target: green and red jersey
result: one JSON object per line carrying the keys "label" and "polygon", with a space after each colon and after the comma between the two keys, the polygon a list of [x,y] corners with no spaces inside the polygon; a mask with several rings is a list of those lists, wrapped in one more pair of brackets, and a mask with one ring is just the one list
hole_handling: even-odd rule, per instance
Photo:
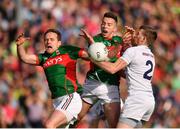
{"label": "green and red jersey", "polygon": [[51,54],[45,53],[47,52],[38,55],[39,63],[43,68],[45,72],[45,73],[52,96],[53,99],[61,96],[75,92],[75,91],[80,92],[82,91],[82,88],[78,82],[76,76],[76,63],[78,58],[82,57],[82,49],[77,47],[66,45],[68,46],[60,46],[56,51]]}
{"label": "green and red jersey", "polygon": [[[89,72],[87,74],[87,78],[89,79],[93,79],[98,80],[104,83],[111,85],[119,85],[119,80],[120,78],[119,73],[111,74],[103,70],[99,67],[91,63],[91,68]],[[108,50],[113,50],[114,47],[119,47],[119,44],[123,43],[122,42],[122,38],[118,36],[114,36],[113,38],[108,40],[104,38],[101,34],[99,34],[93,37],[93,38],[95,42],[102,42],[107,46]],[[120,50],[119,51],[116,56],[110,59],[110,62],[115,62],[120,56],[121,55]]]}

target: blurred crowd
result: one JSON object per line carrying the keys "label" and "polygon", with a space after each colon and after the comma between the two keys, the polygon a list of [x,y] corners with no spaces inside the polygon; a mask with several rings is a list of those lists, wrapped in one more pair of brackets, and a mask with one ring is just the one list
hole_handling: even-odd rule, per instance
{"label": "blurred crowd", "polygon": [[[18,34],[24,32],[26,36],[31,38],[30,42],[25,43],[28,53],[38,53],[44,50],[42,35],[45,30],[49,28],[57,28],[62,34],[62,40],[63,44],[70,44],[84,48],[87,47],[87,43],[83,38],[79,36],[81,28],[85,28],[92,36],[100,32],[100,25],[103,14],[108,11],[112,11],[118,14],[120,22],[119,30],[123,32],[123,26],[126,25],[136,28],[143,24],[148,24],[154,26],[158,31],[158,40],[151,46],[156,58],[156,65],[155,74],[153,80],[153,88],[156,101],[156,106],[155,111],[150,120],[145,126],[151,128],[158,128],[162,127],[167,128],[180,128],[180,0],[0,0],[0,127],[11,127],[15,128],[32,127],[43,127],[42,124],[52,110],[51,107],[50,94],[48,90],[47,82],[41,67],[28,65],[21,62],[20,61],[17,56],[15,40]],[[84,78],[89,67],[86,61],[79,60],[77,68],[78,68],[78,79],[81,84],[84,82]]]}

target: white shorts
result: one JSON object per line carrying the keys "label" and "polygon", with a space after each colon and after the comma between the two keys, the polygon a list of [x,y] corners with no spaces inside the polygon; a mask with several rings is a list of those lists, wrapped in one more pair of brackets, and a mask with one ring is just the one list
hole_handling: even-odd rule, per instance
{"label": "white shorts", "polygon": [[91,80],[87,79],[86,78],[85,83],[83,86],[83,92],[81,96],[84,101],[90,104],[93,104],[97,102],[97,100],[100,100],[103,105],[105,103],[120,102],[119,87],[119,86],[112,85],[108,85],[95,80]]}
{"label": "white shorts", "polygon": [[[88,113],[88,114],[91,119],[95,119],[104,117],[104,108],[101,102],[102,101],[99,101],[95,103],[92,107]],[[121,111],[122,109],[124,104],[123,103],[122,99],[120,97],[121,107]]]}
{"label": "white shorts", "polygon": [[142,120],[147,121],[149,120],[154,110],[155,105],[155,101],[153,96],[152,93],[148,93],[138,92],[140,93],[128,96],[126,100],[125,101],[122,111],[120,118],[120,122],[121,120],[121,118],[130,118],[134,119],[138,121]]}
{"label": "white shorts", "polygon": [[61,97],[57,98],[53,100],[53,105],[55,109],[55,110],[59,110],[65,114],[68,122],[72,120],[73,119],[77,119],[77,115],[80,113],[82,106],[82,101],[80,95],[78,93],[74,92],[74,93],[67,95],[65,95]]}

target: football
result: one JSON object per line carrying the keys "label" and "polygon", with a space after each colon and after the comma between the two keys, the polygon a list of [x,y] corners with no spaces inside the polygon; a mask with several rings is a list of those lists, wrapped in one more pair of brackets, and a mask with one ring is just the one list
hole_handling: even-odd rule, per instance
{"label": "football", "polygon": [[88,52],[91,58],[92,58],[96,61],[107,61],[109,59],[108,56],[108,50],[106,46],[102,43],[101,42],[98,42],[91,44],[88,49]]}

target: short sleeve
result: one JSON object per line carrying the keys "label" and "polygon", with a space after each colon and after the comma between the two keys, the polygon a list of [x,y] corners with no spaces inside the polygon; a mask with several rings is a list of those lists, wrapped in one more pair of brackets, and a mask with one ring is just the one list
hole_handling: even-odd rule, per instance
{"label": "short sleeve", "polygon": [[82,53],[82,49],[78,47],[73,46],[69,46],[65,49],[67,49],[69,55],[72,59],[76,59],[80,58]]}
{"label": "short sleeve", "polygon": [[37,65],[41,65],[42,67],[43,61],[43,54],[38,54],[37,57]]}
{"label": "short sleeve", "polygon": [[101,34],[99,34],[93,37],[93,38],[95,42],[103,42],[103,38]]}
{"label": "short sleeve", "polygon": [[113,36],[112,39],[114,43],[122,44],[122,38],[119,36]]}
{"label": "short sleeve", "polygon": [[135,50],[132,46],[131,48],[128,48],[123,54],[120,58],[124,60],[124,62],[125,60],[128,65],[134,58],[135,56]]}

